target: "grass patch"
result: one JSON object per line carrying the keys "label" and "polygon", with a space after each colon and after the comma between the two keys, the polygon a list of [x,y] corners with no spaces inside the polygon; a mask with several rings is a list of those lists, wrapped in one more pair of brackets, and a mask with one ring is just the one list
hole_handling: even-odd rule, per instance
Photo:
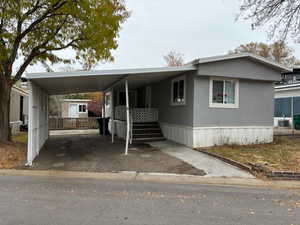
{"label": "grass patch", "polygon": [[300,137],[292,137],[282,136],[280,137],[274,137],[274,142],[269,144],[261,144],[241,146],[237,145],[229,145],[206,148],[204,149],[207,151],[239,162],[246,164],[249,163],[258,163],[265,164],[268,169],[275,170],[296,171],[300,172]]}
{"label": "grass patch", "polygon": [[9,143],[1,143],[0,141],[0,169],[9,169],[24,165],[26,161],[27,153],[27,133],[20,133],[12,138],[13,141]]}
{"label": "grass patch", "polygon": [[19,143],[23,143],[26,144],[28,139],[28,136],[26,132],[23,132],[19,133],[19,134],[12,137],[13,142]]}

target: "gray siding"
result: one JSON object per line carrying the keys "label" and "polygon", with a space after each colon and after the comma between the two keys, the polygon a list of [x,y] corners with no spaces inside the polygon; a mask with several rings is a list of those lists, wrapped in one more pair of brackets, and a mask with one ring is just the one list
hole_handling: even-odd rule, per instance
{"label": "gray siding", "polygon": [[253,81],[241,79],[239,86],[239,109],[217,108],[209,108],[209,77],[196,77],[195,80],[194,119],[194,126],[197,127],[202,126],[206,127],[219,126],[273,126],[274,102],[273,86],[272,82]]}
{"label": "gray siding", "polygon": [[222,76],[236,78],[241,78],[257,80],[267,80],[271,81],[280,80],[281,76],[279,71],[272,68],[263,64],[243,58],[235,59],[217,62],[202,64],[199,65],[198,72],[199,75],[212,76]]}
{"label": "gray siding", "polygon": [[197,72],[190,72],[185,74],[186,78],[186,105],[178,106],[171,106],[171,89],[172,79],[165,80],[161,82],[152,85],[152,107],[159,109],[159,122],[174,124],[188,126],[193,126],[193,114],[194,82],[194,78]]}

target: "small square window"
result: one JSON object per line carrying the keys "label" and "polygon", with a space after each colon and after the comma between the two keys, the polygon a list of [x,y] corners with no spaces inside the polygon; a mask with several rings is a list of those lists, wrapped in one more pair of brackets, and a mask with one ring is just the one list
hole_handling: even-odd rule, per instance
{"label": "small square window", "polygon": [[237,80],[225,79],[211,79],[210,82],[210,107],[238,108],[238,84],[239,84]]}
{"label": "small square window", "polygon": [[79,105],[79,112],[81,112],[85,113],[87,108],[86,105]]}
{"label": "small square window", "polygon": [[172,82],[172,93],[171,104],[174,105],[184,105],[185,103],[185,77],[181,78],[174,79]]}

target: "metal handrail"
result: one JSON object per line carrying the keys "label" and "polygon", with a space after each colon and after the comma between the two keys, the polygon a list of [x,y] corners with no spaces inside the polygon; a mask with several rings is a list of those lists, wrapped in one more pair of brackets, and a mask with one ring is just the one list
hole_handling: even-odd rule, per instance
{"label": "metal handrail", "polygon": [[130,144],[132,144],[133,134],[133,119],[131,111],[130,114],[130,133],[129,131],[130,137]]}

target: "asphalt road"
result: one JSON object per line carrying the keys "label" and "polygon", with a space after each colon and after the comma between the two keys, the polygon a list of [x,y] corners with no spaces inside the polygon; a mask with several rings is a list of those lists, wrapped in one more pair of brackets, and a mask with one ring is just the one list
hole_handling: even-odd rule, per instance
{"label": "asphalt road", "polygon": [[223,187],[204,185],[190,185],[116,181],[108,181],[88,179],[66,179],[17,176],[0,176],[0,225],[103,225],[135,224],[140,225],[148,224],[159,225],[194,225],[217,225],[253,225],[300,225],[300,190],[279,190],[259,188]]}

